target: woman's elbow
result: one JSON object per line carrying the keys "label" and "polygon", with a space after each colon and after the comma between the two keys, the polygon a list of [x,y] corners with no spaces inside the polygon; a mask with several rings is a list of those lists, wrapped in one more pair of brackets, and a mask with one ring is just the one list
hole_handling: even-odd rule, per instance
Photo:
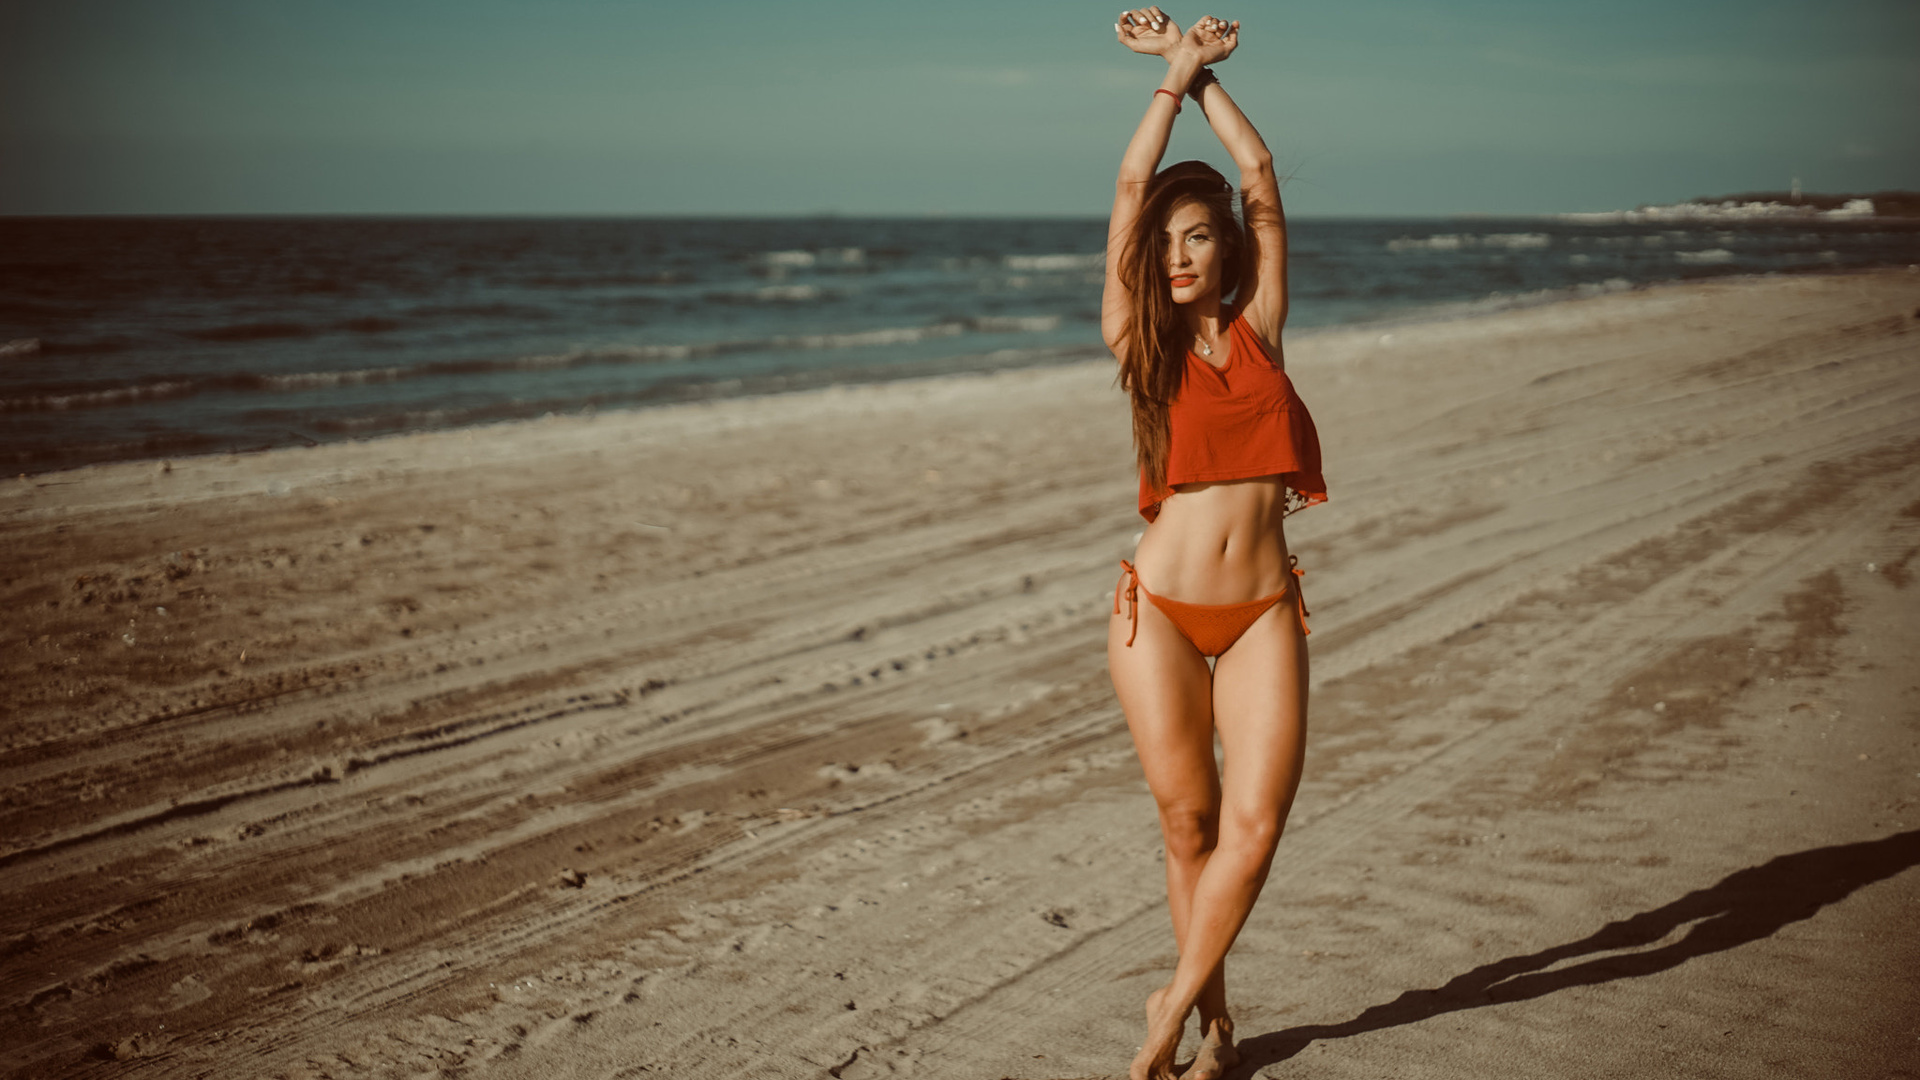
{"label": "woman's elbow", "polygon": [[1250,183],[1275,180],[1272,154],[1263,149],[1257,153],[1251,154],[1237,162],[1241,172],[1243,187]]}

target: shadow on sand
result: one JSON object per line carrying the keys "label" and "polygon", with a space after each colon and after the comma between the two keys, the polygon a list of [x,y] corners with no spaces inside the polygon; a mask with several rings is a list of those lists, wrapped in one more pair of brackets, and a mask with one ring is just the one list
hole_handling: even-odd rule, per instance
{"label": "shadow on sand", "polygon": [[[1316,1041],[1339,1039],[1417,1022],[1448,1013],[1537,998],[1567,988],[1656,974],[1700,956],[1727,950],[1768,937],[1786,925],[1810,917],[1867,884],[1889,878],[1920,863],[1920,829],[1870,841],[1818,848],[1786,855],[1737,872],[1663,906],[1606,925],[1587,937],[1545,950],[1495,961],[1457,976],[1437,989],[1409,990],[1342,1023],[1296,1026],[1241,1041],[1242,1063],[1231,1075],[1244,1078],[1265,1066],[1291,1058]],[[1696,923],[1681,939],[1656,949],[1621,954],[1617,951],[1652,945],[1689,923]],[[1584,957],[1591,958],[1564,968],[1554,966]]]}

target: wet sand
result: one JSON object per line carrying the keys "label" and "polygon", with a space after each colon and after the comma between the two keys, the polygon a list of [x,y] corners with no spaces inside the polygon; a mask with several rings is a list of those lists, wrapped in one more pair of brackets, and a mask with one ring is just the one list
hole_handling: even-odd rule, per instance
{"label": "wet sand", "polygon": [[[1102,647],[1117,565],[1138,531],[1123,401],[1104,362],[544,421],[269,453],[99,467],[0,483],[7,647],[0,665],[0,1063],[24,1077],[1084,1077],[1123,1073],[1140,1034],[1139,1004],[1172,968],[1154,815],[1107,681]],[[1914,1076],[1920,984],[1920,274],[1888,273],[1681,284],[1456,320],[1321,333],[1290,342],[1288,367],[1323,432],[1332,501],[1290,520],[1313,622],[1314,697],[1307,777],[1270,883],[1230,961],[1230,988],[1252,1075],[1348,1077]]]}

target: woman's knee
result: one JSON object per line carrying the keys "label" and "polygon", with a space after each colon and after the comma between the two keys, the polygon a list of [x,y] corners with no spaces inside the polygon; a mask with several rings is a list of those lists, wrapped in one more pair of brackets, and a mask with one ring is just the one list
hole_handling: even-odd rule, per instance
{"label": "woman's knee", "polygon": [[1178,805],[1161,807],[1160,814],[1163,835],[1169,857],[1181,861],[1203,858],[1214,850],[1219,841],[1219,813],[1217,807],[1204,805]]}
{"label": "woman's knee", "polygon": [[1229,808],[1223,812],[1218,828],[1218,847],[1230,849],[1239,855],[1260,861],[1270,858],[1276,848],[1284,826],[1284,819],[1279,815],[1267,810],[1236,810]]}

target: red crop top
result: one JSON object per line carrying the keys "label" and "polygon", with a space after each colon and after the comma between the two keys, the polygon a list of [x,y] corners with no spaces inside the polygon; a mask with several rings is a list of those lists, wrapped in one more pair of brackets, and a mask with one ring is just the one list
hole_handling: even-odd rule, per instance
{"label": "red crop top", "polygon": [[1189,350],[1182,388],[1169,411],[1170,444],[1166,488],[1153,490],[1143,470],[1138,504],[1142,515],[1151,523],[1174,486],[1188,483],[1245,479],[1278,475],[1289,490],[1287,513],[1327,500],[1317,433],[1309,413],[1286,375],[1272,359],[1265,346],[1242,317],[1236,316],[1228,326],[1226,359],[1218,369]]}

